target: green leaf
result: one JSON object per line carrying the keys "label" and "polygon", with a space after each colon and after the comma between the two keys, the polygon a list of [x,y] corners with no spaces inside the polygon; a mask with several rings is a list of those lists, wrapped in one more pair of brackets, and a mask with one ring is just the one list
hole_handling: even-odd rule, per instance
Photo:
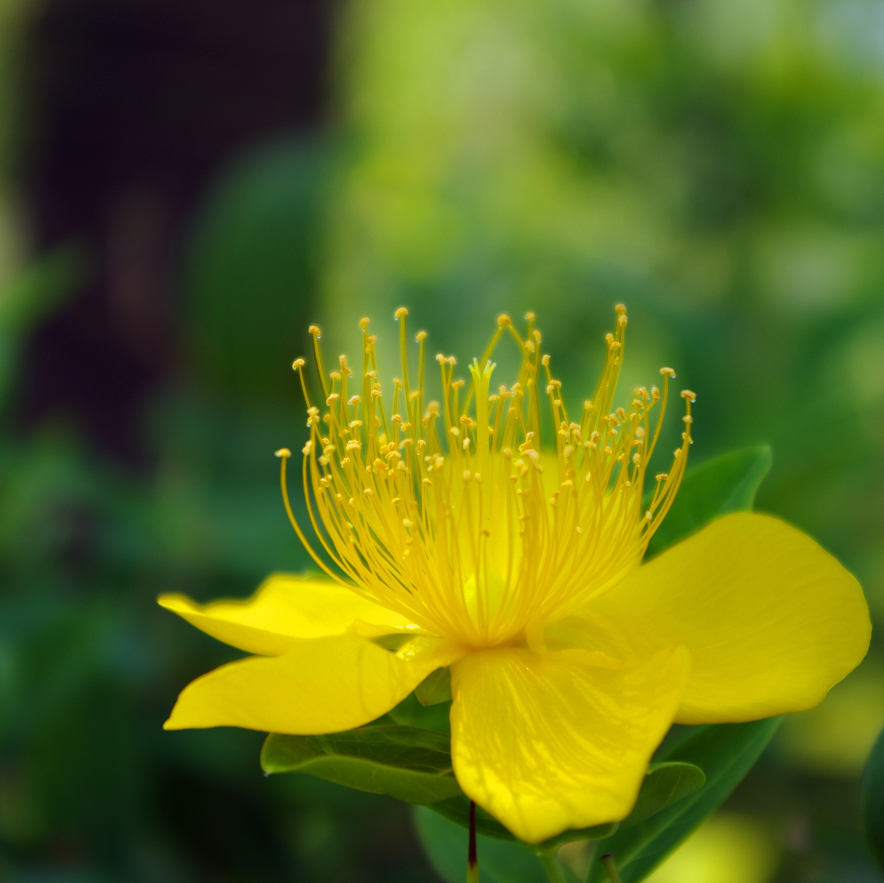
{"label": "green leaf", "polygon": [[419,684],[414,693],[419,702],[424,706],[431,706],[452,700],[450,668],[446,667],[437,669],[433,672]]}
{"label": "green leaf", "polygon": [[452,773],[448,736],[439,733],[414,727],[394,725],[377,725],[329,735],[301,736],[272,734],[267,737],[261,752],[261,765],[265,773],[299,772],[308,774],[359,790],[385,794],[409,803],[424,804],[451,798],[462,793]]}
{"label": "green leaf", "polygon": [[884,871],[884,730],[881,731],[871,751],[863,774],[862,785],[862,813],[864,830],[868,845],[880,868]]}
{"label": "green leaf", "polygon": [[[426,853],[437,873],[448,883],[463,883],[466,874],[468,835],[458,824],[429,811],[429,807],[418,807],[414,815],[417,832]],[[548,879],[540,858],[532,854],[517,841],[506,842],[479,835],[477,839],[477,855],[479,864],[480,878],[484,883],[548,883]]]}
{"label": "green leaf", "polygon": [[[686,736],[663,752],[663,760],[684,762],[698,766],[705,772],[706,780],[702,788],[643,821],[628,827],[624,824],[621,829],[597,844],[596,854],[614,853],[623,883],[635,883],[645,878],[724,801],[753,765],[775,732],[781,718],[772,718],[748,723],[695,727]],[[593,860],[586,883],[607,883],[606,871],[598,861]]]}
{"label": "green leaf", "polygon": [[[618,827],[615,822],[582,829],[572,829],[538,844],[526,844],[519,840],[499,822],[483,810],[477,806],[476,811],[476,831],[486,837],[516,843],[533,852],[540,854],[551,850],[563,844],[577,840],[597,839],[611,834]],[[463,829],[469,829],[469,801],[465,796],[461,796],[434,803],[428,807],[432,812],[442,816]]]}
{"label": "green leaf", "polygon": [[677,802],[701,789],[705,782],[705,774],[701,768],[691,763],[683,762],[664,762],[657,764],[652,764],[645,778],[637,801],[630,815],[620,823],[620,830],[639,823]]}
{"label": "green leaf", "polygon": [[397,724],[435,731],[450,737],[450,717],[451,701],[434,705],[424,706],[412,692],[408,697],[388,712],[382,722],[392,721]]}
{"label": "green leaf", "polygon": [[[677,542],[691,535],[718,517],[731,512],[751,510],[756,493],[771,464],[771,453],[769,447],[757,447],[720,456],[686,472],[672,507],[651,540],[647,554],[648,559]],[[644,499],[645,506],[651,502],[651,490]]]}
{"label": "green leaf", "polygon": [[[638,799],[632,813],[618,826],[623,827],[638,823],[700,789],[705,781],[703,770],[689,762],[664,762],[652,766],[645,779]],[[539,844],[521,844],[536,853],[547,852],[564,843],[578,840],[597,839],[610,836],[617,827],[615,822],[582,829],[572,829]],[[464,829],[469,828],[469,802],[466,797],[458,797],[436,803],[428,808]],[[521,843],[500,823],[477,806],[476,815],[476,830],[487,837]]]}

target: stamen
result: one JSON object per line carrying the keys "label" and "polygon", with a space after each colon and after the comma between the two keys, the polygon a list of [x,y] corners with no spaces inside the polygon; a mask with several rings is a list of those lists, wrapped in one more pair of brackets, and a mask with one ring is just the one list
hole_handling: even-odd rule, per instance
{"label": "stamen", "polygon": [[[551,375],[549,355],[541,352],[542,337],[529,313],[523,337],[504,314],[482,358],[469,364],[469,382],[455,376],[456,358],[438,354],[442,399],[424,404],[424,331],[418,333],[417,387],[412,389],[405,307],[396,311],[403,379],[395,381],[389,417],[376,367],[376,337],[368,334],[368,319],[362,319],[363,351],[361,395],[350,395],[346,384],[352,373],[344,357],[326,385],[319,350],[319,328],[310,327],[325,406],[324,413],[309,403],[302,359],[294,361],[307,403],[310,436],[303,450],[303,479],[308,514],[319,549],[311,548],[292,513],[284,477],[289,450],[279,449],[284,504],[295,531],[320,569],[356,592],[402,614],[424,629],[477,647],[522,641],[535,648],[543,647],[543,629],[614,586],[637,565],[672,502],[684,471],[691,439],[693,393],[686,389],[683,439],[668,472],[657,473],[651,505],[642,508],[642,488],[662,427],[672,369],[663,368],[663,389],[639,387],[628,404],[615,408],[614,397],[625,346],[626,310],[619,304],[614,333],[608,334],[605,364],[594,398],[585,401],[578,423],[568,417],[561,382]],[[516,381],[491,393],[492,355],[505,331],[523,356]],[[541,404],[547,399],[555,449],[543,451]],[[660,406],[652,432],[649,416]]]}

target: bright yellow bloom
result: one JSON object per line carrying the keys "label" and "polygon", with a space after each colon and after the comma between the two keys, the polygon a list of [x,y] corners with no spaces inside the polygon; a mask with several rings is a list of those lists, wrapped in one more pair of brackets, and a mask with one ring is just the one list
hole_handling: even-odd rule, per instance
{"label": "bright yellow bloom", "polygon": [[[424,332],[420,333],[416,384],[410,373],[404,309],[399,311],[403,372],[386,409],[377,376],[375,343],[363,319],[363,365],[356,376],[342,356],[338,370],[325,375],[314,335],[324,408],[310,404],[301,360],[295,361],[308,401],[310,438],[303,450],[303,484],[320,552],[313,551],[284,498],[294,528],[328,578],[271,575],[252,599],[199,605],[181,596],[163,596],[159,602],[218,639],[255,654],[198,678],[181,693],[166,728],[236,726],[277,733],[322,734],[358,727],[389,711],[437,668],[451,666],[452,767],[462,791],[526,842],[539,842],[563,831],[621,819],[630,812],[652,753],[671,724],[745,721],[810,708],[863,659],[871,631],[865,602],[856,580],[810,538],[772,517],[742,513],[721,518],[644,566],[638,566],[681,481],[690,445],[692,392],[685,391],[685,431],[668,473],[656,475],[651,505],[641,505],[647,470],[659,438],[672,370],[664,367],[662,390],[639,388],[628,407],[614,408],[613,398],[624,349],[626,314],[619,306],[616,333],[607,336],[607,362],[595,396],[570,417],[530,316],[524,339],[505,315],[484,357],[470,366],[471,382],[454,379],[455,359],[438,356],[442,401],[424,401]],[[523,356],[517,382],[492,392],[492,352],[502,334],[514,338]],[[540,448],[543,433],[554,432],[554,444]]]}

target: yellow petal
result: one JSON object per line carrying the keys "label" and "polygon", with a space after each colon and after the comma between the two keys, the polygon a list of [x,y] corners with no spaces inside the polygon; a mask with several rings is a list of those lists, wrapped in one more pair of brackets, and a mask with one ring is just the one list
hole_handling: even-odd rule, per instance
{"label": "yellow petal", "polygon": [[691,655],[691,669],[677,721],[681,723],[707,723],[744,721],[812,708],[863,659],[870,639],[869,613],[858,582],[829,554],[807,536],[773,517],[743,513],[724,517],[635,571],[624,583],[590,604],[584,611],[548,629],[547,640],[550,648],[585,647],[600,650],[619,659],[639,659],[665,646],[686,645]]}
{"label": "yellow petal", "polygon": [[520,648],[497,648],[471,654],[452,666],[452,757],[456,778],[465,793],[525,842],[539,842],[570,828],[580,828],[624,818],[633,806],[651,755],[667,730],[676,711],[689,662],[685,650],[665,651],[645,662],[624,665],[590,651],[576,650],[539,654]]}
{"label": "yellow petal", "polygon": [[245,651],[262,655],[278,655],[292,648],[299,639],[351,634],[369,637],[405,630],[417,631],[416,627],[399,614],[386,609],[329,580],[285,574],[274,574],[266,579],[251,598],[243,600],[220,600],[201,606],[183,595],[171,594],[161,596],[157,601],[160,605],[176,613],[201,630],[222,641]]}
{"label": "yellow petal", "polygon": [[336,732],[360,726],[384,714],[409,694],[430,672],[461,657],[467,650],[441,638],[415,637],[396,654],[381,648],[369,639],[348,635],[299,641],[284,654],[273,657],[253,657],[227,664],[193,681],[182,692],[164,729],[176,729],[232,726],[267,732],[309,735]]}

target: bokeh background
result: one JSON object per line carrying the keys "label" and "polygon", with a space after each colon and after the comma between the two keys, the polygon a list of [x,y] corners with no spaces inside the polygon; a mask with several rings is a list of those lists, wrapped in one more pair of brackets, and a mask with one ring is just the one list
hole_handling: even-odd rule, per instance
{"label": "bokeh background", "polygon": [[[2,0],[0,21],[0,880],[46,882],[434,881],[403,805],[300,776],[263,779],[257,766],[261,734],[225,730],[165,733],[160,726],[183,684],[236,654],[155,606],[159,591],[181,591],[200,599],[248,595],[267,572],[308,564],[281,510],[275,447],[300,447],[305,417],[290,360],[307,352],[307,324],[318,321],[331,355],[357,341],[357,319],[369,314],[381,339],[395,340],[392,310],[405,303],[438,350],[478,356],[499,312],[535,310],[568,395],[578,402],[593,388],[615,302],[631,310],[626,386],[650,382],[665,363],[696,393],[694,463],[738,447],[769,442],[775,457],[758,505],[811,533],[861,579],[878,624],[884,612],[884,6],[883,0],[373,0]],[[817,710],[791,718],[731,801],[653,878],[658,883],[857,883],[879,879],[861,841],[858,783],[865,756],[884,721],[884,653],[877,637],[869,657]]]}

